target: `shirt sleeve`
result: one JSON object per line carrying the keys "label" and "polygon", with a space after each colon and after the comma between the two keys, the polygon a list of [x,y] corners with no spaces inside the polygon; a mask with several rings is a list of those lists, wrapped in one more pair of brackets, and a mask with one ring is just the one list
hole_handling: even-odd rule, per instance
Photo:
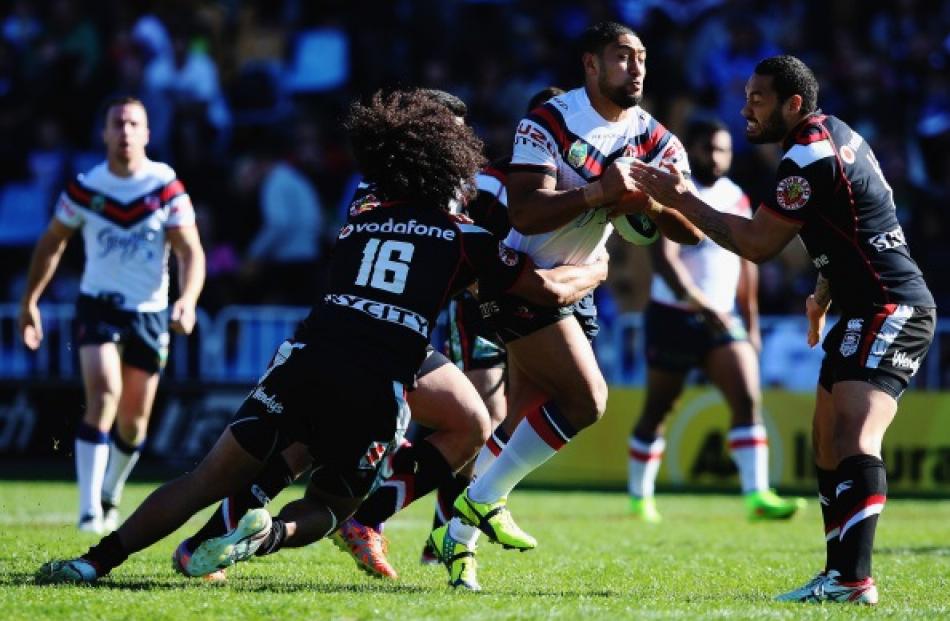
{"label": "shirt sleeve", "polygon": [[521,120],[516,131],[510,168],[511,172],[538,172],[555,173],[557,169],[557,150],[556,143],[551,133],[539,118],[528,117]]}
{"label": "shirt sleeve", "polygon": [[75,229],[80,228],[84,223],[85,219],[81,208],[69,197],[67,192],[64,191],[59,197],[56,204],[54,217],[68,227]]}
{"label": "shirt sleeve", "polygon": [[162,189],[161,196],[162,203],[168,207],[168,218],[165,224],[165,228],[175,228],[195,225],[196,221],[195,211],[190,198],[180,180],[175,179],[170,182]]}
{"label": "shirt sleeve", "polygon": [[657,148],[653,157],[646,162],[653,167],[667,169],[671,166],[680,171],[687,179],[690,175],[690,170],[688,158],[686,151],[682,143],[675,135],[666,130],[666,134],[661,138]]}
{"label": "shirt sleeve", "polygon": [[778,169],[773,192],[768,194],[763,204],[768,209],[783,218],[797,222],[804,223],[810,219],[814,210],[817,209],[824,197],[829,197],[833,191],[834,173],[834,164],[831,158],[820,159],[801,168],[791,157],[782,160]]}

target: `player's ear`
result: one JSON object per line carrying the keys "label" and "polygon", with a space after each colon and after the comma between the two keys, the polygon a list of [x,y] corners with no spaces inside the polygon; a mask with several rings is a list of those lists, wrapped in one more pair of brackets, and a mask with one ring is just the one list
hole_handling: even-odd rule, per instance
{"label": "player's ear", "polygon": [[802,95],[793,94],[786,100],[785,105],[787,111],[792,114],[796,115],[800,113],[803,101]]}
{"label": "player's ear", "polygon": [[589,52],[584,52],[582,56],[582,62],[586,75],[598,75],[599,71],[599,59],[597,55]]}

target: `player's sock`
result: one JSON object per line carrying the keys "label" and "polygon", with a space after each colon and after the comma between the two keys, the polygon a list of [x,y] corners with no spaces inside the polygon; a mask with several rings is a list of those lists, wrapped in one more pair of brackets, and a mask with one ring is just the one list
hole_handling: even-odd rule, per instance
{"label": "player's sock", "polygon": [[825,568],[826,572],[837,565],[840,529],[838,521],[836,491],[837,479],[835,470],[825,470],[816,466],[816,471],[818,483],[818,497],[821,508],[826,542],[826,561]]}
{"label": "player's sock", "polygon": [[144,440],[137,445],[128,444],[114,431],[109,448],[108,464],[104,478],[101,496],[103,503],[117,507],[120,503],[125,484],[140,456],[141,448],[144,444]]}
{"label": "player's sock", "polygon": [[477,477],[467,493],[474,502],[494,502],[508,495],[515,486],[526,476],[545,462],[564,446],[576,435],[576,431],[561,414],[553,403],[549,403],[529,414],[517,427],[506,446],[488,470]]}
{"label": "player's sock", "polygon": [[282,548],[286,538],[286,523],[281,519],[273,517],[271,529],[263,543],[258,548],[255,552],[255,556],[263,556],[275,553]]}
{"label": "player's sock", "polygon": [[249,510],[263,507],[284,489],[294,482],[294,474],[281,453],[276,453],[266,463],[251,485],[224,499],[206,523],[196,534],[187,540],[185,544],[189,552],[193,552],[202,542],[214,537],[219,537],[234,529],[243,515]]}
{"label": "player's sock", "polygon": [[885,466],[882,460],[870,455],[863,454],[849,457],[843,460],[837,468],[837,499],[840,527],[838,557],[834,568],[842,574],[840,580],[847,582],[859,581],[870,576],[873,544],[877,522],[886,502],[887,487]]}
{"label": "player's sock", "polygon": [[436,507],[433,518],[433,530],[448,522],[453,513],[453,505],[456,498],[470,485],[472,480],[468,475],[462,473],[458,473],[450,480],[446,480],[438,487]]}
{"label": "player's sock", "polygon": [[739,472],[742,490],[743,494],[760,491],[765,491],[769,490],[768,473],[768,449],[766,429],[761,423],[751,425],[733,427],[728,433],[728,441],[732,458],[736,465]]}
{"label": "player's sock", "polygon": [[81,557],[89,561],[95,566],[98,578],[108,574],[111,570],[124,562],[130,554],[124,547],[116,532],[113,532],[105,537],[97,544],[89,548]]}
{"label": "player's sock", "polygon": [[427,494],[443,483],[453,481],[454,474],[451,467],[436,447],[426,440],[422,440],[409,447],[399,450],[392,458],[392,475],[383,482],[364,502],[353,516],[357,522],[375,527],[417,499]]}
{"label": "player's sock", "polygon": [[665,447],[665,440],[662,436],[641,437],[634,434],[629,437],[628,490],[630,495],[635,498],[654,497],[656,477],[660,467]]}
{"label": "player's sock", "polygon": [[109,457],[109,434],[80,420],[77,430],[75,445],[75,457],[80,500],[80,520],[89,516],[102,516],[101,497],[104,477]]}
{"label": "player's sock", "polygon": [[505,447],[510,438],[507,432],[499,425],[493,432],[486,443],[479,452],[477,456],[474,468],[476,477],[481,473],[485,472]]}

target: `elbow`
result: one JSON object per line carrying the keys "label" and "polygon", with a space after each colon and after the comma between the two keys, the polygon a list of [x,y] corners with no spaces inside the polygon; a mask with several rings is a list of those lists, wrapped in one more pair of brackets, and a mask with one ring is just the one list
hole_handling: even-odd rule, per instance
{"label": "elbow", "polygon": [[758,265],[763,263],[773,258],[778,254],[778,250],[774,249],[758,247],[752,247],[748,252],[743,254],[744,258]]}

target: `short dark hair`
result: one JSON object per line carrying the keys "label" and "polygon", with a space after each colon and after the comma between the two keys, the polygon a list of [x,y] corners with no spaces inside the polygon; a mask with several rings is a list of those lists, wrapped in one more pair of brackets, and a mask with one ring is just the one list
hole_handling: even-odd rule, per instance
{"label": "short dark hair", "polygon": [[427,94],[450,110],[456,117],[465,117],[467,114],[467,107],[464,101],[452,94],[442,90],[436,89],[421,89],[423,93]]}
{"label": "short dark hair", "polygon": [[143,102],[134,96],[124,95],[108,98],[103,105],[102,112],[102,118],[107,121],[109,112],[113,107],[128,105],[138,105],[145,111],[147,117],[147,110]]}
{"label": "short dark hair", "polygon": [[729,131],[727,125],[717,118],[711,117],[698,117],[689,121],[683,134],[685,147],[689,148],[697,142],[711,136],[720,131]]}
{"label": "short dark hair", "polygon": [[540,106],[550,99],[564,93],[565,90],[555,86],[548,86],[534,94],[530,99],[527,108],[528,113]]}
{"label": "short dark hair", "polygon": [[373,181],[386,199],[419,201],[434,207],[446,209],[464,185],[474,185],[473,176],[486,162],[481,153],[483,144],[468,125],[456,122],[456,115],[424,90],[412,89],[385,93],[378,91],[365,102],[355,101],[350,107],[345,123],[356,161],[365,178]]}
{"label": "short dark hair", "polygon": [[779,98],[780,102],[784,102],[793,95],[800,95],[802,99],[802,112],[806,114],[813,112],[817,109],[818,83],[811,69],[799,59],[790,55],[777,55],[762,60],[755,66],[755,74],[773,77],[773,87]]}
{"label": "short dark hair", "polygon": [[636,32],[627,26],[617,22],[609,21],[602,21],[587,28],[581,35],[579,39],[579,47],[581,53],[591,53],[599,56],[603,51],[605,47],[624,34],[628,34],[639,38]]}

